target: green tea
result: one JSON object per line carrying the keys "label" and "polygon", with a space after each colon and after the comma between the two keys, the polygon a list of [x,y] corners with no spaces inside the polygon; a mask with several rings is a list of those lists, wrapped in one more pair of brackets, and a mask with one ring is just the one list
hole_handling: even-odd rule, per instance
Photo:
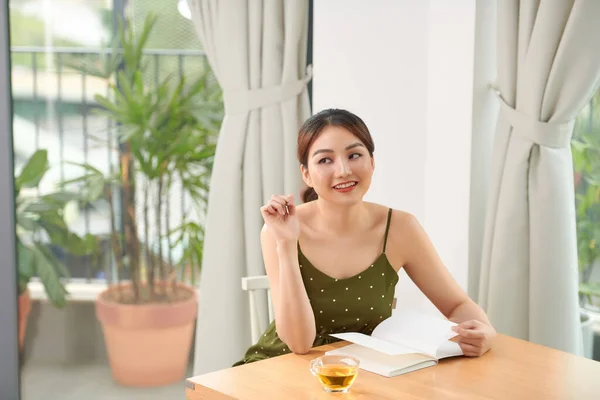
{"label": "green tea", "polygon": [[356,378],[357,373],[357,369],[355,366],[341,365],[326,365],[324,366],[318,366],[316,373],[318,378],[327,390],[332,392],[345,391],[350,387]]}

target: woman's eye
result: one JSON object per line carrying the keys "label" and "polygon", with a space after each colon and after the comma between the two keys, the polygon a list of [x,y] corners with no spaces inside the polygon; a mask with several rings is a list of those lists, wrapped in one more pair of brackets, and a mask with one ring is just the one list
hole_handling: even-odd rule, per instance
{"label": "woman's eye", "polygon": [[319,161],[320,164],[330,163],[331,161],[331,159],[329,158],[324,158],[320,160]]}
{"label": "woman's eye", "polygon": [[349,158],[352,159],[358,158],[362,156],[361,155],[360,153],[354,153],[350,155]]}

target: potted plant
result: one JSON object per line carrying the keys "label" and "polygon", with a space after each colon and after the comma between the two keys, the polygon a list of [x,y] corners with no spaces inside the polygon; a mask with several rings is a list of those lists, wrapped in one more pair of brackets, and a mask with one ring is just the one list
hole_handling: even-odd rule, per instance
{"label": "potted plant", "polygon": [[65,306],[67,291],[63,281],[69,277],[69,273],[65,265],[53,252],[50,245],[58,246],[72,254],[81,255],[87,254],[95,244],[95,239],[88,235],[83,239],[69,230],[64,218],[66,205],[77,198],[74,194],[64,191],[58,191],[43,195],[38,195],[38,186],[49,168],[47,150],[37,150],[28,160],[15,180],[16,237],[19,303],[19,319],[18,324],[19,346],[23,349],[27,320],[31,305],[28,288],[29,281],[35,276],[39,277],[49,301],[55,306],[60,307]]}
{"label": "potted plant", "polygon": [[572,147],[575,175],[578,256],[580,277],[580,300],[582,307],[582,324],[585,356],[592,358],[595,329],[593,315],[600,316],[598,307],[600,299],[600,282],[594,280],[594,273],[600,261],[600,135],[596,132],[590,133],[581,133],[578,138],[572,141]]}
{"label": "potted plant", "polygon": [[[96,95],[96,100],[103,114],[115,123],[119,147],[119,171],[115,176],[107,176],[90,165],[80,165],[85,170],[82,176],[65,183],[67,185],[77,184],[88,202],[105,201],[110,214],[111,228],[111,245],[116,268],[107,289],[96,299],[96,315],[102,325],[113,376],[118,383],[130,386],[159,386],[184,379],[190,351],[197,310],[194,280],[201,264],[203,240],[202,219],[207,200],[208,186],[222,111],[221,93],[215,79],[210,76],[207,68],[197,79],[190,81],[184,76],[176,78],[168,77],[157,83],[145,84],[146,67],[143,50],[157,18],[149,15],[138,37],[126,22],[120,25],[117,51],[107,55],[102,65],[80,64],[85,73],[103,77],[112,82],[109,96]],[[180,204],[181,193],[189,200],[175,226],[173,212]]]}

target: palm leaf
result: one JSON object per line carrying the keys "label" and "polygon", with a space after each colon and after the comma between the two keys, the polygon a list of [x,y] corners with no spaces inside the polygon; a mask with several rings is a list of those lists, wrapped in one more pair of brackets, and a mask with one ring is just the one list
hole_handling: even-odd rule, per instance
{"label": "palm leaf", "polygon": [[49,168],[47,150],[38,150],[31,156],[23,168],[19,176],[15,180],[15,186],[18,188],[30,188],[37,187],[48,169]]}

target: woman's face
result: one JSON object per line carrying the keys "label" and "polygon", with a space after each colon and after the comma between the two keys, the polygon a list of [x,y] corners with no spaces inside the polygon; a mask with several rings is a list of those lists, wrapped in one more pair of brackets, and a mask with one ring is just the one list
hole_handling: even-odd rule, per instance
{"label": "woman's face", "polygon": [[308,186],[313,187],[320,198],[333,202],[348,204],[362,200],[370,185],[374,167],[374,161],[364,144],[355,136],[343,127],[329,125],[313,143],[309,150],[307,168],[302,166],[303,179]]}

